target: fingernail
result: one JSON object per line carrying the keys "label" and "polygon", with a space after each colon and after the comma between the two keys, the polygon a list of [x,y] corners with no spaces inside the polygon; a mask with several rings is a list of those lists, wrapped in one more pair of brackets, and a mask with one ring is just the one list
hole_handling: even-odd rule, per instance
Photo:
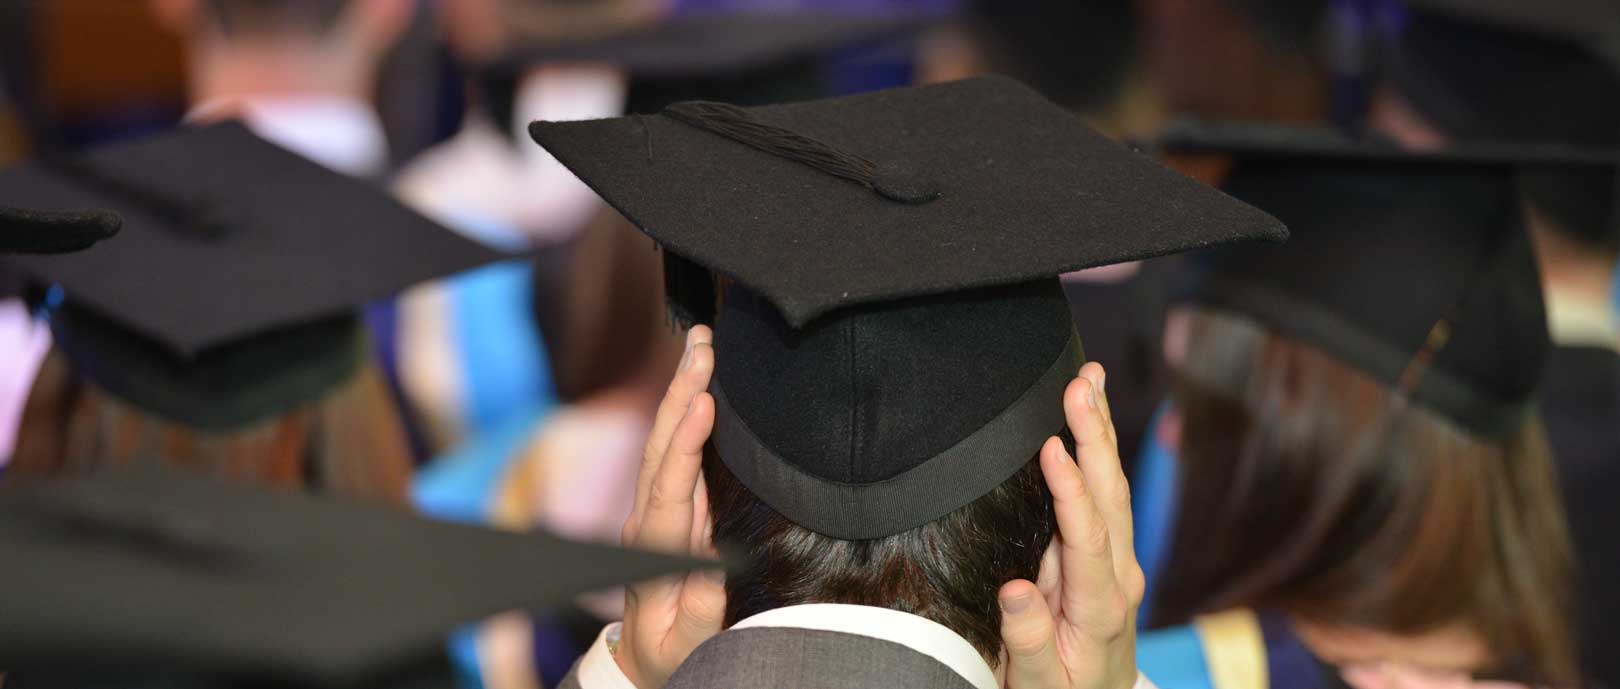
{"label": "fingernail", "polygon": [[705,570],[703,573],[705,578],[710,582],[717,585],[723,585],[725,581],[725,574],[724,570],[717,570]]}
{"label": "fingernail", "polygon": [[693,353],[695,346],[695,341],[689,335],[687,341],[685,349],[681,360],[679,364],[679,369],[684,370],[688,368],[691,362]]}
{"label": "fingernail", "polygon": [[1027,594],[1023,595],[999,600],[1004,613],[1018,614],[1023,612],[1028,609],[1032,601],[1031,595]]}
{"label": "fingernail", "polygon": [[1100,390],[1105,391],[1107,375],[1106,370],[1100,370],[1096,387]]}
{"label": "fingernail", "polygon": [[1099,386],[1095,385],[1088,386],[1089,398],[1089,404],[1094,408],[1100,408],[1097,391]]}

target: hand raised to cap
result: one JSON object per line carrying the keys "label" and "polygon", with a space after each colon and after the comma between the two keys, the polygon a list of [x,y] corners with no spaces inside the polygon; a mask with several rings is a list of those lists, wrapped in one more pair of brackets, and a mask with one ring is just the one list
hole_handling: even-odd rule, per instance
{"label": "hand raised to cap", "polygon": [[1129,487],[1118,456],[1118,447],[1104,390],[1105,374],[1100,364],[1088,363],[1066,389],[1063,402],[1068,425],[1077,445],[1078,462],[1071,458],[1059,438],[1050,438],[1040,452],[1041,467],[1053,496],[1058,530],[1043,560],[1037,584],[1024,580],[1011,581],[1001,588],[1002,633],[1007,655],[1007,689],[1131,689],[1140,679],[1135,660],[1136,615],[1144,594],[1144,576],[1135,556]]}
{"label": "hand raised to cap", "polygon": [[[688,332],[686,350],[678,370],[658,408],[638,476],[634,506],[621,534],[623,545],[657,551],[715,557],[707,499],[701,472],[703,448],[713,428],[715,413],[714,399],[706,392],[714,366],[711,330],[697,325]],[[721,630],[726,604],[722,572],[696,572],[688,575],[662,578],[627,588],[625,618],[615,658],[624,674],[637,686],[646,689],[661,688],[683,660],[698,646]]]}

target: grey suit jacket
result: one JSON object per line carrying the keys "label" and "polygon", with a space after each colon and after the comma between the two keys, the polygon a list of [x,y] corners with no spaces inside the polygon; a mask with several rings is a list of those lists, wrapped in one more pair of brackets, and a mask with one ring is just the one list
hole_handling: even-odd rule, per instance
{"label": "grey suit jacket", "polygon": [[[666,685],[666,689],[755,689],[770,688],[793,689],[974,689],[972,684],[938,660],[896,643],[860,635],[795,628],[760,627],[723,632],[697,648]],[[560,685],[558,689],[580,689],[575,668]]]}

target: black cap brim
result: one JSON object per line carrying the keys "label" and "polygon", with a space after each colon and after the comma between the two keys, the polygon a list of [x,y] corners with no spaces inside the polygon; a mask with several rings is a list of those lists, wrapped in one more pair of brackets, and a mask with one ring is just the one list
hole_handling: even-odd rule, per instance
{"label": "black cap brim", "polygon": [[429,520],[391,509],[189,475],[154,464],[103,468],[89,475],[14,485],[0,491],[0,589],[0,666],[12,670],[92,669],[101,666],[206,677],[253,678],[273,685],[354,686],[420,666],[442,653],[442,644],[454,627],[508,610],[534,610],[567,603],[573,595],[715,563],[566,541],[540,533],[516,534]]}

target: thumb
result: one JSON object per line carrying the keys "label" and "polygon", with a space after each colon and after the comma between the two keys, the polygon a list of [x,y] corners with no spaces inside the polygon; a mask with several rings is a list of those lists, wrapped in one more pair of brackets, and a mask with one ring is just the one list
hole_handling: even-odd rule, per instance
{"label": "thumb", "polygon": [[727,606],[723,573],[717,571],[694,572],[688,575],[681,589],[676,618],[671,630],[669,641],[674,661],[680,662],[697,647],[721,631]]}
{"label": "thumb", "polygon": [[1016,580],[1003,585],[998,597],[1002,612],[1001,621],[1002,638],[1007,653],[1006,686],[1010,689],[1045,689],[1067,686],[1066,675],[1058,652],[1055,634],[1055,622],[1045,598],[1034,584],[1026,580]]}

